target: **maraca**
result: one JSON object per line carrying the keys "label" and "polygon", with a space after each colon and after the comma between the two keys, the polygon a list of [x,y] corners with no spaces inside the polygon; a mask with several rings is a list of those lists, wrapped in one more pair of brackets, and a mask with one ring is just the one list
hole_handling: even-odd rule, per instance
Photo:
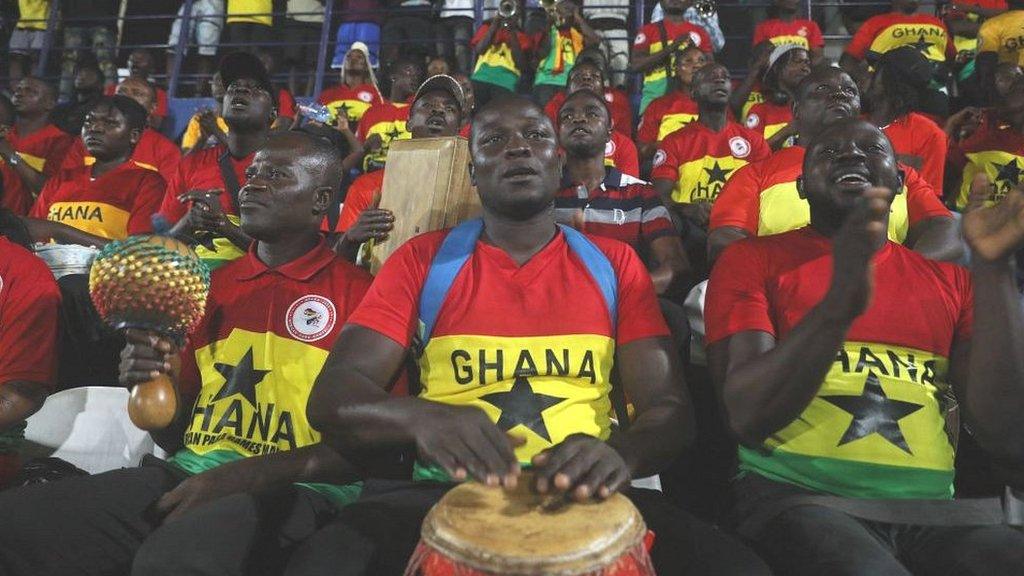
{"label": "maraca", "polygon": [[[115,329],[136,328],[155,332],[182,345],[186,334],[193,329],[203,316],[210,283],[209,272],[190,247],[176,239],[159,235],[141,235],[108,244],[97,255],[90,270],[89,286],[91,298],[101,318]],[[164,429],[172,422],[177,411],[177,394],[169,376],[161,375],[155,379],[135,386],[129,399],[128,412],[133,424],[144,430]]]}

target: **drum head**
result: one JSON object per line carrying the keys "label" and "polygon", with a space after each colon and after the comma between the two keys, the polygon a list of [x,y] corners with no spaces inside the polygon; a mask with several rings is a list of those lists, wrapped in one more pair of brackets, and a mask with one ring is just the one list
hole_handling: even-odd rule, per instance
{"label": "drum head", "polygon": [[532,481],[522,477],[513,492],[469,482],[449,491],[429,513],[423,524],[422,535],[424,543],[461,564],[494,574],[587,574],[610,564],[641,544],[646,528],[638,511],[626,497],[617,494],[602,502],[576,503],[557,497],[532,493]]}

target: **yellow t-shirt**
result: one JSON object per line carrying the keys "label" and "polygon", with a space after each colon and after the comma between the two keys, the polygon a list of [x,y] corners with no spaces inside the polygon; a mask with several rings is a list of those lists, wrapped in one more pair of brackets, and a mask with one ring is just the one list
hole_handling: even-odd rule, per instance
{"label": "yellow t-shirt", "polygon": [[979,41],[978,52],[995,52],[998,56],[1000,62],[1014,63],[1024,66],[1024,10],[1013,10],[985,21],[979,29],[978,37]]}
{"label": "yellow t-shirt", "polygon": [[272,26],[272,17],[273,5],[272,0],[228,0],[226,9],[227,19],[227,24],[238,23],[254,23],[268,26]]}
{"label": "yellow t-shirt", "polygon": [[46,30],[47,26],[47,20],[49,9],[49,0],[18,0],[20,16],[16,27],[19,29],[36,30]]}

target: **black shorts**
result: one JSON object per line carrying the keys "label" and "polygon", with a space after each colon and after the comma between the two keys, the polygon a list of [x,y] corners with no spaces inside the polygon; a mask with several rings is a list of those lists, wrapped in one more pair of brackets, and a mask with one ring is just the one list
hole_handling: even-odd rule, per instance
{"label": "black shorts", "polygon": [[316,60],[321,31],[321,25],[317,23],[303,22],[287,19],[284,28],[284,42],[288,43],[283,49],[283,56],[285,63],[292,65],[309,65]]}

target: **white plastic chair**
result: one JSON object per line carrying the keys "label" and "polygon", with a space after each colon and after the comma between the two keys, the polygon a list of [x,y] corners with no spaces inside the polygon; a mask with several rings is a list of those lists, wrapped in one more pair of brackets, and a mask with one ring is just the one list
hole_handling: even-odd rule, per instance
{"label": "white plastic chair", "polygon": [[148,433],[138,428],[131,422],[127,413],[128,391],[122,388],[102,387],[82,387],[61,391],[50,396],[39,411],[28,419],[22,451],[23,460],[38,457],[58,457],[92,474],[138,465],[143,455],[154,453],[154,442]]}

